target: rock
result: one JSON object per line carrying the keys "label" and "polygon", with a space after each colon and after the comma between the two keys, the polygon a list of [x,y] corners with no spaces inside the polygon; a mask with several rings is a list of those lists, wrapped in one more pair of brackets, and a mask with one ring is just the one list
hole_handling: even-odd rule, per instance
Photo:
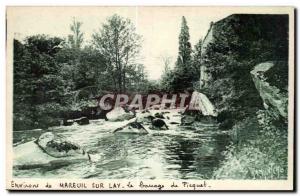
{"label": "rock", "polygon": [[196,121],[200,121],[204,123],[213,123],[216,121],[217,113],[214,106],[207,97],[207,96],[199,92],[195,91],[194,91],[192,95],[192,97],[189,106],[185,108],[182,119],[181,120],[181,125],[190,125],[194,123]]}
{"label": "rock", "polygon": [[78,123],[80,125],[85,125],[89,124],[89,119],[86,117],[82,117],[78,119],[74,119],[74,122]]}
{"label": "rock", "polygon": [[96,106],[94,107],[88,107],[82,110],[82,116],[84,116],[91,120],[99,119],[103,119],[107,120],[106,114],[110,111],[108,110],[103,110],[99,107],[101,106]]}
{"label": "rock", "polygon": [[76,155],[81,154],[85,154],[85,151],[78,145],[69,141],[62,137],[60,137],[50,132],[45,132],[47,133],[42,134],[35,143],[40,147],[43,151],[51,156],[58,158],[59,157],[64,157]]}
{"label": "rock", "polygon": [[169,129],[167,125],[164,120],[158,118],[154,118],[153,116],[148,117],[151,119],[152,128],[156,128],[160,129],[164,127],[167,129]]}
{"label": "rock", "polygon": [[62,124],[65,126],[70,126],[74,124],[74,120],[70,120],[64,119]]}
{"label": "rock", "polygon": [[25,143],[19,145],[13,148],[13,164],[14,168],[21,169],[30,169],[44,167],[51,168],[55,168],[71,164],[90,160],[90,156],[78,145],[70,142],[62,138],[57,136],[50,132],[48,132],[41,135],[38,140]]}
{"label": "rock", "polygon": [[116,121],[122,121],[131,119],[135,117],[134,113],[130,111],[125,111],[122,107],[118,107],[116,108],[115,108],[109,112],[107,114],[107,116],[106,114],[108,120],[111,121],[115,122]]}
{"label": "rock", "polygon": [[[69,111],[63,114],[61,117],[64,119],[62,124],[65,126],[69,126],[73,124],[74,122],[71,120],[69,119],[79,119],[85,117],[88,119],[92,120],[99,119],[103,119],[108,120],[106,116],[107,114],[110,110],[103,110],[99,107],[101,106],[91,106],[83,109],[82,110],[82,111],[77,110],[75,111]],[[86,120],[85,122],[87,122]]]}
{"label": "rock", "polygon": [[175,122],[171,122],[168,124],[179,124],[181,123]]}
{"label": "rock", "polygon": [[116,130],[113,131],[113,133],[129,133],[144,134],[148,134],[148,132],[141,124],[141,123],[134,121],[135,122],[131,122],[127,124],[126,125],[116,129]]}
{"label": "rock", "polygon": [[195,117],[199,115],[202,115],[202,112],[199,110],[189,110],[189,108],[187,108],[183,111],[182,115],[194,116]]}
{"label": "rock", "polygon": [[258,91],[264,103],[264,107],[268,110],[275,116],[280,116],[287,120],[288,114],[288,94],[287,90],[288,82],[287,78],[288,66],[287,62],[277,61],[279,62],[269,62],[261,63],[255,66],[253,70],[250,72],[256,88]]}
{"label": "rock", "polygon": [[207,97],[205,94],[195,91],[192,94],[192,96],[188,110],[192,110],[201,111],[201,114],[205,116],[212,116],[216,117],[217,115],[217,113],[214,106],[211,102]]}
{"label": "rock", "polygon": [[162,113],[156,113],[155,112],[154,117],[162,119],[166,119],[165,118]]}
{"label": "rock", "polygon": [[64,119],[63,121],[63,125],[66,126],[70,126],[74,124],[75,123],[77,123],[79,125],[85,125],[89,124],[89,119],[86,117],[80,117],[82,118],[74,119],[70,119],[68,120]]}
{"label": "rock", "polygon": [[196,117],[194,116],[188,115],[186,115],[182,117],[181,120],[181,125],[190,125],[194,123],[196,121]]}

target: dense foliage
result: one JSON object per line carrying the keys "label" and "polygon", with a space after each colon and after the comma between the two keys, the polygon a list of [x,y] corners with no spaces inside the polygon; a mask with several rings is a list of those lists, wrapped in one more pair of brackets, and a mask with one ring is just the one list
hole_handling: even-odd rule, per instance
{"label": "dense foliage", "polygon": [[[41,119],[41,115],[46,118],[49,124],[53,125],[55,118],[51,118],[47,114],[47,112],[52,112],[57,114],[58,111],[56,106],[63,103],[64,88],[63,87],[65,81],[63,77],[59,75],[60,67],[55,59],[55,55],[59,52],[62,39],[54,37],[55,38],[49,38],[45,36],[40,35],[27,38],[24,44],[14,39],[14,129],[20,129],[38,126]],[[41,104],[45,106],[43,109],[40,108]],[[54,110],[45,109],[53,107]]]}
{"label": "dense foliage", "polygon": [[107,23],[102,26],[99,33],[95,34],[91,45],[84,42],[84,35],[81,31],[82,23],[74,19],[70,27],[71,32],[67,39],[42,35],[35,35],[28,37],[22,41],[14,40],[14,106],[13,110],[14,114],[14,130],[38,128],[45,128],[49,126],[59,125],[62,118],[69,110],[81,110],[92,105],[91,98],[100,95],[103,91],[118,92],[126,90],[131,92],[138,91],[143,91],[148,89],[147,75],[142,64],[137,63],[136,59],[139,52],[139,36],[135,32],[135,28],[129,20],[121,18],[120,16],[115,15],[107,19]]}

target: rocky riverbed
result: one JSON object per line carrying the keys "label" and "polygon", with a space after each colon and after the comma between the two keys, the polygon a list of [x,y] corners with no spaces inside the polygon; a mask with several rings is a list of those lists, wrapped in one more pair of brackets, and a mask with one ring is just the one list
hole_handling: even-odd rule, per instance
{"label": "rocky riverbed", "polygon": [[44,167],[29,169],[18,169],[14,170],[14,176],[19,177],[58,178],[90,178],[113,179],[122,178],[131,179],[135,178],[146,179],[205,179],[211,177],[213,170],[217,169],[222,158],[222,153],[229,141],[229,137],[227,133],[218,129],[217,124],[196,122],[196,124],[185,126],[180,125],[181,112],[177,110],[151,110],[150,113],[154,115],[158,112],[164,114],[165,121],[169,129],[154,129],[149,122],[144,122],[143,125],[149,134],[138,134],[118,132],[114,133],[112,132],[118,128],[127,124],[134,119],[116,122],[111,122],[103,120],[90,120],[90,124],[86,125],[79,125],[76,123],[71,126],[62,126],[52,127],[45,130],[37,129],[14,132],[14,145],[17,146],[37,138],[44,132],[50,132],[63,137],[81,146],[91,157],[91,161],[87,160],[53,167]]}

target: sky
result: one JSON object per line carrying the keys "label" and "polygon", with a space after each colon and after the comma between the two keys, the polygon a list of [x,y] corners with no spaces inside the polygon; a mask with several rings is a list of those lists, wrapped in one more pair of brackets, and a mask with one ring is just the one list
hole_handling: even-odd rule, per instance
{"label": "sky", "polygon": [[219,8],[197,7],[15,7],[8,10],[8,30],[13,33],[16,38],[21,39],[27,36],[39,34],[44,34],[52,36],[66,37],[70,33],[70,25],[74,16],[77,20],[83,23],[81,29],[84,34],[85,41],[88,43],[91,39],[92,34],[98,31],[109,16],[116,14],[129,19],[135,24],[137,32],[142,38],[141,63],[144,64],[149,79],[156,80],[160,78],[164,68],[164,64],[161,58],[167,56],[172,58],[172,67],[177,59],[178,49],[178,38],[180,31],[182,16],[185,16],[189,27],[190,41],[193,47],[201,38],[204,38],[209,28],[211,21],[215,22],[232,14],[232,11],[225,11]]}

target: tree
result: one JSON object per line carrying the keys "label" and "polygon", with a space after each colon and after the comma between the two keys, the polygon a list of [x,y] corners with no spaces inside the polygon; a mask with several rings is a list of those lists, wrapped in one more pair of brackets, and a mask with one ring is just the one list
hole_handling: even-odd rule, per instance
{"label": "tree", "polygon": [[61,48],[62,39],[57,37],[48,37],[44,35],[38,35],[34,36],[31,36],[26,39],[24,44],[25,48],[28,52],[24,58],[27,59],[26,66],[30,67],[28,74],[31,76],[27,78],[28,80],[32,79],[31,83],[33,92],[31,93],[33,100],[31,101],[38,103],[43,103],[51,100],[55,100],[59,99],[59,95],[53,95],[61,92],[59,88],[61,87],[61,80],[57,80],[56,75],[59,71],[59,67],[60,68],[55,59],[55,55],[58,53]]}
{"label": "tree", "polygon": [[137,93],[144,93],[146,92],[147,82],[147,74],[144,69],[144,67],[142,64],[138,64],[133,66],[127,67],[129,68],[127,71],[128,76],[127,79],[127,91]]}
{"label": "tree", "polygon": [[[195,44],[194,49],[192,57],[192,65],[195,72],[196,73],[200,73],[201,60],[201,56],[202,40],[200,39],[196,45]],[[195,80],[199,78],[199,76],[197,76],[193,78],[195,79]]]}
{"label": "tree", "polygon": [[139,54],[140,48],[141,37],[135,32],[135,28],[129,19],[125,19],[117,15],[112,15],[114,16],[109,17],[106,23],[102,25],[102,27],[99,32],[93,34],[93,43],[95,48],[102,54],[105,59],[107,71],[112,78],[115,89],[115,91],[122,92],[126,91],[126,85],[127,79],[130,74],[129,70],[136,64],[137,58]]}
{"label": "tree", "polygon": [[195,73],[192,67],[191,59],[191,55],[192,51],[190,42],[189,41],[190,38],[189,33],[189,29],[187,25],[187,22],[184,16],[182,17],[181,30],[179,37],[179,50],[177,60],[175,66],[174,75],[172,83],[172,87],[173,86],[175,91],[184,91],[185,89],[193,87],[193,74],[197,74],[198,77],[198,73]]}
{"label": "tree", "polygon": [[68,43],[70,48],[76,49],[80,49],[82,45],[84,39],[83,38],[83,34],[80,30],[80,28],[83,23],[78,21],[77,22],[75,18],[73,18],[73,21],[71,25],[70,24],[70,28],[72,32],[72,34],[68,35]]}
{"label": "tree", "polygon": [[62,98],[64,95],[64,88],[63,90],[64,79],[59,75],[60,71],[60,67],[55,58],[56,54],[60,51],[63,40],[56,37],[48,37],[44,35],[28,36],[22,44],[19,40],[14,40],[14,84],[14,106],[13,110],[14,114],[14,130],[39,127],[44,127],[46,124],[57,125],[57,119],[60,111],[58,106],[62,103]]}
{"label": "tree", "polygon": [[112,84],[111,86],[112,81],[109,75],[106,71],[106,65],[104,57],[97,50],[90,46],[85,46],[81,51],[78,57],[79,59],[75,80],[77,81],[77,88],[82,88],[88,86],[97,86],[98,91],[99,90],[112,90]]}
{"label": "tree", "polygon": [[[62,52],[61,51],[60,56],[65,57],[64,61],[62,61],[64,64],[66,69],[64,70],[68,70],[69,67],[73,70],[69,73],[71,75],[70,78],[72,78],[72,82],[73,84],[71,89],[75,88],[76,89],[81,88],[87,83],[83,80],[86,78],[81,79],[83,78],[80,76],[84,76],[86,71],[85,69],[83,73],[81,70],[83,70],[83,66],[80,62],[80,57],[82,52],[81,48],[83,43],[83,34],[80,29],[83,23],[78,21],[74,18],[70,26],[71,34],[68,35],[68,42],[66,46]],[[68,74],[67,72],[64,73]]]}
{"label": "tree", "polygon": [[161,90],[169,92],[173,90],[173,89],[171,85],[173,78],[173,72],[171,68],[170,67],[172,61],[172,57],[170,56],[161,56],[160,58],[163,62],[164,66],[164,70],[162,75],[161,78]]}
{"label": "tree", "polygon": [[[110,88],[110,82],[108,75],[105,71],[105,66],[104,59],[100,53],[96,49],[89,45],[83,46],[83,34],[80,29],[80,28],[83,23],[76,21],[75,18],[70,26],[71,33],[68,37],[68,42],[64,46],[60,52],[56,55],[56,59],[61,66],[62,67],[61,72],[64,78],[68,79],[68,82],[66,82],[67,88],[72,91],[76,91],[89,86],[97,86],[97,89],[100,90],[104,88]],[[106,78],[106,80],[103,79]]]}
{"label": "tree", "polygon": [[179,37],[179,51],[176,66],[176,68],[180,70],[180,69],[184,70],[188,68],[189,68],[190,64],[191,56],[192,48],[191,50],[191,45],[189,41],[190,38],[189,33],[189,27],[187,26],[187,22],[184,16],[182,18],[181,31]]}

